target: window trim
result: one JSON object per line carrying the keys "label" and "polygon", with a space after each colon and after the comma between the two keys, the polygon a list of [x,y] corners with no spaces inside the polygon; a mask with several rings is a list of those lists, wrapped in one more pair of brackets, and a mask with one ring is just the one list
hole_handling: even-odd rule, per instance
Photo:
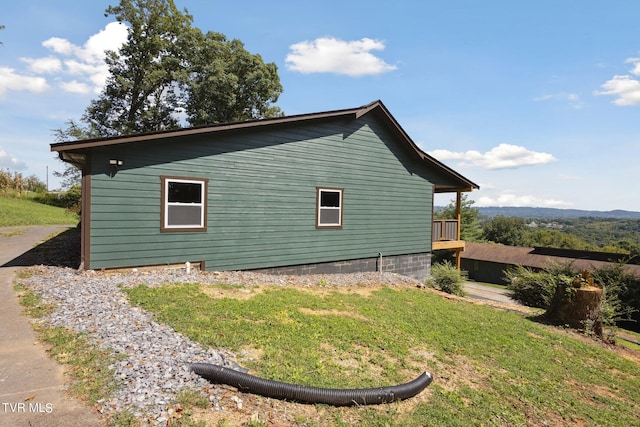
{"label": "window trim", "polygon": [[[160,228],[161,232],[202,232],[207,231],[207,220],[208,206],[207,202],[208,194],[208,179],[205,178],[167,176],[161,176],[161,209]],[[168,199],[168,186],[170,182],[175,182],[196,183],[202,185],[202,203],[197,205],[202,207],[201,216],[201,224],[194,226],[186,226],[182,225],[178,226],[172,226],[167,224],[168,218],[168,208],[169,204]]]}
{"label": "window trim", "polygon": [[[316,229],[339,229],[343,228],[344,192],[344,188],[328,187],[316,187]],[[320,213],[322,209],[335,209],[336,208],[324,207],[321,206],[321,194],[326,191],[327,192],[335,192],[339,194],[340,200],[340,205],[337,209],[339,210],[339,223],[323,224],[320,223]]]}

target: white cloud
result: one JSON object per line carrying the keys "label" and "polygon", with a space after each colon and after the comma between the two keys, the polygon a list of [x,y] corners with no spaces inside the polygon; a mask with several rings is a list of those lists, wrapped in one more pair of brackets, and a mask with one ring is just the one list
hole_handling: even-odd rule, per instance
{"label": "white cloud", "polygon": [[629,58],[624,62],[634,64],[631,73],[635,75],[640,75],[640,58],[636,57],[632,58]]}
{"label": "white cloud", "polygon": [[65,92],[84,94],[88,94],[92,91],[92,87],[85,83],[79,82],[75,80],[69,82],[64,82],[59,85]]}
{"label": "white cloud", "polygon": [[[594,95],[608,95],[618,97],[612,102],[615,104],[621,106],[629,106],[640,105],[640,81],[629,75],[615,75],[614,77],[600,86],[604,90],[594,92]],[[640,58],[633,57],[635,58],[628,58],[624,63],[633,64],[630,74],[636,76],[640,76]]]}
{"label": "white cloud", "polygon": [[23,162],[12,156],[7,152],[0,146],[0,169],[7,168],[13,171],[19,170],[23,170],[27,168],[27,165]]}
{"label": "white cloud", "polygon": [[49,87],[45,79],[41,77],[35,77],[17,74],[13,69],[5,67],[0,67],[0,96],[4,95],[8,90],[17,91],[28,91],[36,93],[40,93],[46,91]]}
{"label": "white cloud", "polygon": [[53,73],[58,72],[62,70],[62,65],[61,61],[57,58],[52,56],[37,59],[25,58],[21,58],[21,61],[25,62],[29,64],[29,69],[33,72],[37,74],[42,74]]}
{"label": "white cloud", "polygon": [[[67,91],[77,93],[87,93],[91,91],[98,93],[102,90],[109,74],[107,65],[104,60],[106,50],[117,51],[127,39],[127,26],[117,22],[113,22],[106,25],[104,29],[92,36],[81,46],[76,45],[68,40],[56,37],[52,37],[44,41],[42,45],[58,55],[35,59],[29,58],[21,58],[22,62],[29,63],[31,71],[41,74],[48,73],[59,73],[70,74],[76,77],[73,81],[61,83],[60,87]],[[88,92],[87,87],[91,88]]]}
{"label": "white cloud", "polygon": [[372,50],[382,50],[386,47],[381,41],[365,38],[355,41],[345,41],[330,37],[325,37],[310,41],[303,41],[290,46],[290,52],[285,59],[288,69],[306,74],[311,73],[332,73],[352,76],[375,75],[394,70],[398,67],[389,64],[372,54]]}
{"label": "white cloud", "polygon": [[543,95],[536,97],[532,99],[537,102],[551,101],[555,100],[560,101],[566,101],[570,107],[575,109],[579,109],[584,107],[584,102],[582,102],[578,94],[560,92],[562,93],[548,94]]}
{"label": "white cloud", "polygon": [[494,196],[483,196],[476,199],[474,206],[481,207],[497,206],[502,207],[520,207],[524,206],[531,207],[552,207],[559,208],[571,206],[571,203],[551,198],[540,197],[529,195],[516,194],[511,192],[505,192]]}
{"label": "white cloud", "polygon": [[52,50],[57,53],[64,55],[70,55],[73,51],[75,46],[70,42],[68,40],[56,37],[52,37],[42,43],[43,46],[48,48]]}
{"label": "white cloud", "polygon": [[634,79],[628,75],[617,75],[605,83],[600,87],[605,90],[593,92],[596,95],[606,95],[617,96],[617,99],[613,100],[614,104],[622,106],[631,106],[640,104],[640,81]]}
{"label": "white cloud", "polygon": [[508,144],[501,144],[484,153],[473,150],[462,152],[454,152],[447,150],[434,150],[427,153],[441,161],[454,160],[458,160],[460,166],[475,166],[490,170],[516,168],[533,165],[550,163],[557,160],[554,156],[547,153],[531,151],[524,147]]}

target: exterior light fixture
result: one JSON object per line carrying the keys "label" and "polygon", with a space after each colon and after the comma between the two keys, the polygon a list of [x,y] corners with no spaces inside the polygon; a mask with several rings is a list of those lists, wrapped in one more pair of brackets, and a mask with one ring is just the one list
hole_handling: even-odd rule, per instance
{"label": "exterior light fixture", "polygon": [[115,159],[111,159],[110,158],[109,163],[111,169],[108,175],[112,178],[115,176],[118,170],[123,164],[123,160]]}

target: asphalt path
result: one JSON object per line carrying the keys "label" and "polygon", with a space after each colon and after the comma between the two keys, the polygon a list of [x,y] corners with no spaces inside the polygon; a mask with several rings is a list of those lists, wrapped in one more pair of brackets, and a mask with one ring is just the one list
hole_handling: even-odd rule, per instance
{"label": "asphalt path", "polygon": [[15,275],[27,264],[23,255],[39,244],[47,240],[52,234],[70,228],[63,226],[29,226],[24,227],[0,228],[0,427],[28,426],[33,427],[41,426],[54,427],[85,426],[89,427],[103,425],[95,412],[80,401],[69,396],[65,390],[65,385],[68,380],[62,366],[48,357],[46,346],[38,340],[18,301],[17,292],[12,288]]}
{"label": "asphalt path", "polygon": [[467,297],[479,300],[491,301],[499,303],[521,305],[516,301],[509,297],[509,291],[473,282],[466,282],[464,286],[467,293]]}

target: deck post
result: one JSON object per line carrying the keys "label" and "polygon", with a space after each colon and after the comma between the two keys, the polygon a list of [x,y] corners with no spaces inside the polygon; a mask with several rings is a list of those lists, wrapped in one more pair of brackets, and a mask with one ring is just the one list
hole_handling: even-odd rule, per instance
{"label": "deck post", "polygon": [[[461,226],[462,228],[461,219],[461,198],[462,192],[458,190],[456,193],[456,209],[457,231],[457,241],[461,241]],[[456,251],[456,267],[459,271],[461,268],[461,250],[459,247]]]}

